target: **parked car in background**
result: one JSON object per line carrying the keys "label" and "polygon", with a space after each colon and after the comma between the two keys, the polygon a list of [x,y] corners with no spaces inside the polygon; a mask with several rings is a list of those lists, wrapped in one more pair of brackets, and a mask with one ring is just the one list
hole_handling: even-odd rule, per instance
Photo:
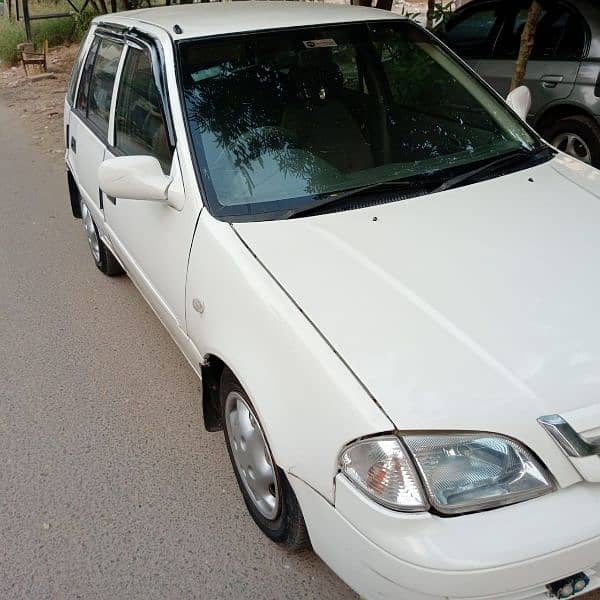
{"label": "parked car in background", "polygon": [[548,146],[509,106],[527,116],[514,91],[508,105],[431,34],[413,22],[377,9],[295,2],[232,2],[163,7],[96,17],[82,47],[65,102],[65,156],[73,216],[81,217],[95,265],[108,276],[126,271],[171,334],[202,381],[204,427],[223,431],[232,466],[249,513],[268,538],[288,548],[311,547],[351,586],[367,600],[513,600],[563,598],[600,586],[600,338],[598,264],[600,260],[600,172]]}
{"label": "parked car in background", "polygon": [[[535,44],[530,58],[524,83],[531,89],[533,100],[529,120],[546,140],[556,147],[581,160],[600,168],[600,2],[596,0],[542,0],[543,10],[537,29]],[[440,27],[436,33],[504,97],[508,93],[531,0],[474,0],[456,11],[445,26]]]}

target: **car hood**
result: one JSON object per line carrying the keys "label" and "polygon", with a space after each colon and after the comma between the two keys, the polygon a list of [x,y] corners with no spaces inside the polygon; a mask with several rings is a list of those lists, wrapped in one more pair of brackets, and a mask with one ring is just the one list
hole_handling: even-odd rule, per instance
{"label": "car hood", "polygon": [[465,187],[385,205],[306,218],[234,225],[240,237],[333,347],[399,429],[474,429],[496,431],[527,438],[527,428],[541,429],[534,420],[541,415],[570,411],[600,402],[600,172],[562,155],[540,166]]}

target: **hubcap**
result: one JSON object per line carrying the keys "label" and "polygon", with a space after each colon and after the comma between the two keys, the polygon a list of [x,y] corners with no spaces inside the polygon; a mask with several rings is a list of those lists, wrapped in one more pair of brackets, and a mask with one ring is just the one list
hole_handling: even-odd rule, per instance
{"label": "hubcap", "polygon": [[240,478],[248,494],[256,507],[265,518],[272,520],[277,517],[280,506],[280,495],[275,473],[274,463],[258,420],[250,407],[241,395],[235,391],[231,391],[227,397],[225,403],[225,423],[232,453]]}
{"label": "hubcap", "polygon": [[586,142],[578,135],[571,133],[561,133],[554,138],[552,142],[553,146],[566,153],[588,164],[591,164],[592,158],[590,149]]}
{"label": "hubcap", "polygon": [[81,214],[89,246],[93,257],[97,263],[100,263],[100,254],[99,239],[89,210],[83,201],[81,203]]}

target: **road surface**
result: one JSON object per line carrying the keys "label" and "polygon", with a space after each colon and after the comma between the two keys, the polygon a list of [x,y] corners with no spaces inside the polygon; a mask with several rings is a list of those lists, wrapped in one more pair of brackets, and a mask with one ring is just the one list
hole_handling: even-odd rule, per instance
{"label": "road surface", "polygon": [[[349,600],[357,597],[312,553],[291,554],[270,543],[248,518],[230,467],[222,435],[203,431],[198,381],[162,326],[126,277],[106,278],[94,267],[80,222],[71,218],[60,155],[51,160],[32,145],[21,121],[0,104],[0,515],[0,599],[237,599]],[[585,600],[600,600],[600,593]]]}
{"label": "road surface", "polygon": [[290,554],[268,541],[248,517],[231,470],[222,435],[203,431],[199,382],[164,329],[127,277],[106,278],[93,264],[80,221],[72,219],[66,198],[65,179],[59,154],[53,161],[31,145],[21,121],[0,104],[0,599],[214,599],[350,599],[356,596],[312,553]]}

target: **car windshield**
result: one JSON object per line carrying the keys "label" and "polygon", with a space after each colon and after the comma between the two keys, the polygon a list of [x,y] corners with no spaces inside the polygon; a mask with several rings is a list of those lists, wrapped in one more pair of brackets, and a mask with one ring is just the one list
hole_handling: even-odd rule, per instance
{"label": "car windshield", "polygon": [[538,142],[505,105],[422,29],[408,22],[388,20],[290,29],[181,42],[179,49],[180,74],[189,132],[201,182],[212,214],[220,218],[276,218],[290,211],[308,207],[327,196],[393,179],[424,180],[518,150],[532,149]]}

